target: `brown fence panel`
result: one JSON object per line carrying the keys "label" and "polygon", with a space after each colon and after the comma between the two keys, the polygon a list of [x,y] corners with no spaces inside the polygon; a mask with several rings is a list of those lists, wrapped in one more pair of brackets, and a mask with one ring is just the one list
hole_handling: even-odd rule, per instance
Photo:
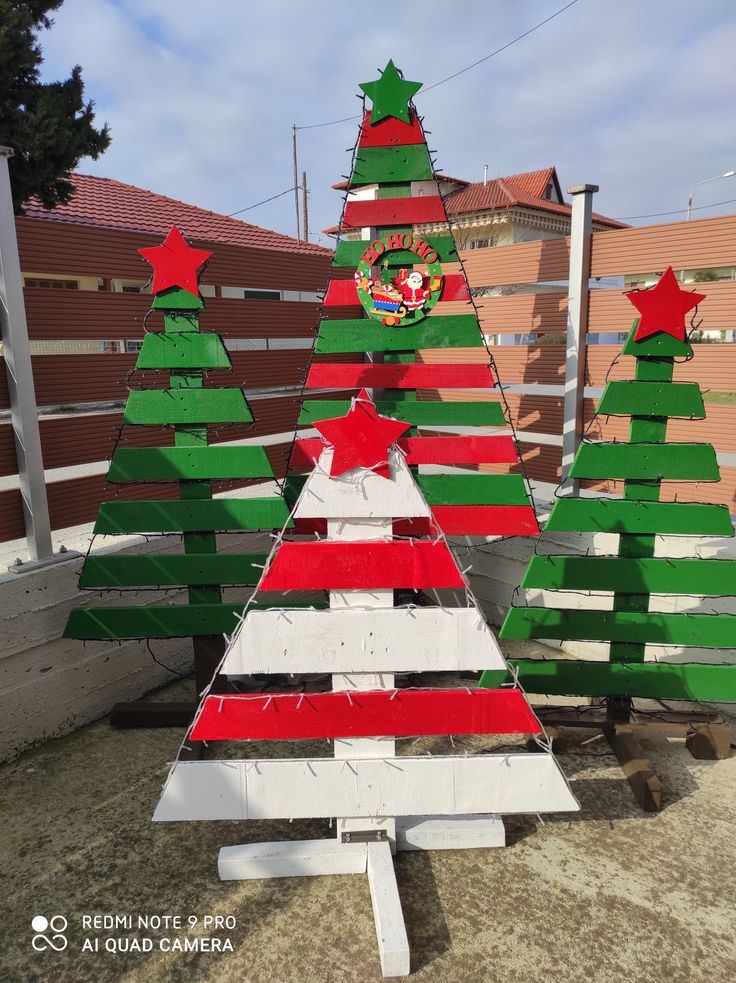
{"label": "brown fence panel", "polygon": [[[56,291],[39,288],[26,288],[24,292],[30,339],[35,340],[87,339],[141,339],[145,335],[144,318],[151,305],[151,295],[121,293],[106,291]],[[203,330],[215,331],[226,338],[250,338],[313,337],[320,306],[316,303],[288,301],[242,300],[208,297],[200,321]],[[147,322],[148,330],[159,330],[162,322],[161,313],[153,312]]]}
{"label": "brown fence panel", "polygon": [[567,279],[569,266],[569,236],[473,250],[464,250],[460,254],[472,287],[515,284]]}
{"label": "brown fence panel", "polygon": [[509,334],[533,332],[565,332],[567,325],[567,295],[558,291],[533,294],[519,294],[503,297],[481,297],[476,300],[481,325],[485,334],[507,333]]}
{"label": "brown fence panel", "polygon": [[591,256],[591,277],[658,272],[671,265],[676,269],[700,269],[736,265],[736,216],[728,216],[594,233],[592,237]]}
{"label": "brown fence panel", "polygon": [[[736,281],[714,281],[701,284],[688,284],[687,289],[691,288],[706,294],[706,300],[700,304],[695,315],[697,321],[702,318],[702,328],[706,330],[736,330]],[[637,313],[622,290],[591,290],[589,304],[589,330],[595,332],[606,331],[628,332]]]}
{"label": "brown fence panel", "polygon": [[[693,346],[694,356],[691,360],[676,362],[674,375],[675,381],[700,383],[702,389],[716,392],[736,392],[736,344],[697,344]],[[634,379],[635,361],[633,357],[621,355],[621,347],[617,345],[594,345],[587,348],[586,385],[597,386],[605,385],[606,379]]]}

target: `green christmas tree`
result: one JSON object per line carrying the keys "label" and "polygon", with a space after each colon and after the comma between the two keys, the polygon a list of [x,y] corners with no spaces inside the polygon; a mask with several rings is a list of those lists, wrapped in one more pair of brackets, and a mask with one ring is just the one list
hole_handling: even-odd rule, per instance
{"label": "green christmas tree", "polygon": [[[169,433],[173,430],[173,446],[116,447],[108,474],[109,483],[161,482],[162,495],[154,500],[116,500],[102,503],[93,533],[119,535],[162,533],[182,536],[183,553],[154,555],[87,556],[80,579],[80,588],[98,590],[188,588],[188,604],[80,608],[71,612],[64,635],[80,639],[113,639],[195,637],[203,655],[210,646],[210,656],[197,665],[197,684],[200,691],[209,681],[223,649],[222,634],[233,631],[245,603],[222,602],[222,585],[256,585],[266,559],[266,554],[217,554],[216,532],[281,528],[288,520],[288,511],[281,496],[212,499],[213,480],[273,479],[274,474],[262,445],[212,445],[210,427],[253,422],[253,418],[241,388],[204,387],[209,371],[231,369],[231,363],[220,335],[200,331],[199,316],[204,306],[199,294],[197,271],[212,254],[188,246],[175,226],[162,245],[138,250],[154,268],[152,310],[163,313],[163,330],[147,332],[135,368],[169,373],[169,388],[131,390],[124,412],[123,425],[160,427],[161,444],[170,444]],[[178,487],[179,499],[170,496],[171,483]]]}
{"label": "green christmas tree", "polygon": [[[535,555],[530,562],[521,587],[549,591],[612,592],[612,610],[526,606],[511,607],[501,631],[501,638],[578,640],[610,643],[608,661],[575,659],[517,660],[521,683],[528,691],[551,694],[736,701],[736,616],[728,614],[650,611],[650,595],[736,596],[736,560],[655,557],[656,536],[732,536],[734,532],[727,506],[660,500],[662,481],[682,483],[720,480],[714,447],[706,443],[668,443],[666,434],[669,417],[704,419],[705,411],[699,384],[672,382],[675,359],[692,359],[693,351],[685,336],[685,316],[705,295],[681,290],[670,267],[653,288],[626,294],[640,312],[621,354],[636,358],[635,380],[609,382],[597,407],[597,413],[631,417],[629,442],[581,442],[569,475],[575,479],[623,479],[623,498],[559,497],[555,503],[544,531],[619,534],[618,556]],[[720,663],[645,661],[646,644],[728,650]],[[678,499],[687,485],[681,484]]]}

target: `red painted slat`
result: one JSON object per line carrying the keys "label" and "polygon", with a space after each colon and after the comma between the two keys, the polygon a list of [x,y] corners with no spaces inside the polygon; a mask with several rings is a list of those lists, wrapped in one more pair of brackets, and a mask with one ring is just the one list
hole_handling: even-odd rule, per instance
{"label": "red painted slat", "polygon": [[[481,464],[514,463],[518,462],[518,455],[511,435],[494,435],[490,436],[460,436],[399,438],[398,447],[404,452],[406,463],[410,465],[431,464]],[[319,438],[300,438],[295,442],[291,467],[311,467],[326,445],[324,441]]]}
{"label": "red painted slat", "polygon": [[541,726],[519,689],[380,690],[343,692],[270,694],[261,696],[208,696],[191,734],[193,740],[270,740],[342,737],[434,735],[445,734],[541,734]]}
{"label": "red painted slat", "polygon": [[441,196],[437,196],[349,201],[344,208],[343,226],[347,228],[382,227],[393,225],[410,225],[422,223],[447,221]]}
{"label": "red painted slat", "polygon": [[429,464],[517,463],[518,454],[511,435],[503,434],[487,436],[449,435],[445,437],[418,437],[400,438],[399,445],[406,457],[406,463],[410,465]]}
{"label": "red painted slat", "polygon": [[359,142],[359,147],[370,147],[416,145],[424,143],[424,135],[416,115],[412,114],[410,118],[412,123],[408,124],[394,117],[388,117],[373,125],[369,124],[371,114],[368,110],[364,116]]}
{"label": "red painted slat", "polygon": [[[434,506],[432,512],[444,535],[489,536],[519,536],[538,535],[539,528],[534,511],[530,506],[492,505],[486,506]],[[417,517],[412,519],[396,520],[393,525],[394,535],[436,535],[434,524],[429,519]]]}
{"label": "red painted slat", "polygon": [[[330,280],[324,300],[324,306],[351,306],[360,305],[354,280]],[[449,274],[444,276],[442,290],[440,298],[443,302],[456,301],[464,301],[469,299],[469,294],[465,277],[461,274]]]}
{"label": "red painted slat", "polygon": [[414,588],[448,588],[463,587],[464,583],[453,557],[444,543],[424,541],[390,541],[343,543],[324,542],[306,543],[286,543],[282,545],[265,574],[258,590],[290,590],[295,589],[358,590]]}
{"label": "red painted slat", "polygon": [[494,387],[495,381],[489,366],[484,364],[461,363],[449,364],[395,364],[349,363],[338,364],[326,363],[311,366],[306,383],[307,389],[336,388],[357,388],[368,387],[409,389],[428,388],[447,388],[484,389]]}

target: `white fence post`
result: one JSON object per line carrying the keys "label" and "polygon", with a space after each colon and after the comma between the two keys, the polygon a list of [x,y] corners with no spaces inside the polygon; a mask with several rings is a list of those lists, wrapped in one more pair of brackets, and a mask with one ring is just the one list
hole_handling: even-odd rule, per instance
{"label": "white fence post", "polygon": [[[28,550],[32,561],[48,562],[53,559],[52,542],[30,351],[8,166],[8,160],[13,154],[12,149],[0,146],[0,322],[20,485]],[[17,569],[27,569],[22,563]]]}
{"label": "white fence post", "polygon": [[[567,478],[583,434],[584,379],[585,374],[592,223],[592,195],[599,190],[598,185],[584,184],[567,188],[572,200],[568,289],[568,305],[562,445],[562,481]],[[564,493],[575,494],[578,490],[578,481],[565,482]]]}

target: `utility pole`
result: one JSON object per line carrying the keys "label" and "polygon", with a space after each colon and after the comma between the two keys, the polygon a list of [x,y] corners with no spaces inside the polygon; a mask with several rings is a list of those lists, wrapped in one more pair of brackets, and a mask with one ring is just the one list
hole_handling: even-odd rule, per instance
{"label": "utility pole", "polygon": [[292,131],[293,159],[293,180],[296,222],[296,238],[301,239],[299,205],[298,165],[297,158],[297,129],[295,124],[292,124]]}
{"label": "utility pole", "polygon": [[302,203],[303,225],[303,238],[305,242],[308,242],[309,233],[308,214],[308,201],[307,178],[306,170],[302,174]]}

